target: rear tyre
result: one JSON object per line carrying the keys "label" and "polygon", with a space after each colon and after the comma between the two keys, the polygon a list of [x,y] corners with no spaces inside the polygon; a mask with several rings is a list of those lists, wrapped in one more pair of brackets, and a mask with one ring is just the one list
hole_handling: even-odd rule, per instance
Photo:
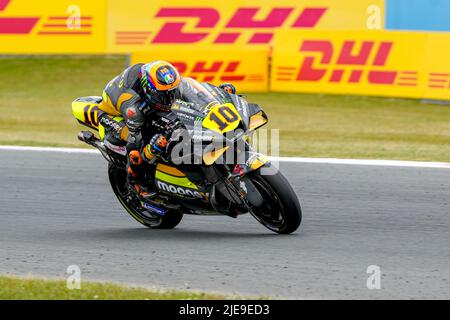
{"label": "rear tyre", "polygon": [[115,194],[119,201],[125,209],[133,218],[146,227],[154,229],[173,229],[182,221],[183,213],[177,211],[169,210],[166,212],[165,216],[160,216],[149,212],[136,201],[131,201],[128,199],[129,193],[127,186],[127,179],[125,170],[117,167],[109,163],[108,172],[110,183]]}
{"label": "rear tyre", "polygon": [[261,194],[265,201],[261,207],[253,209],[251,213],[253,217],[270,230],[280,234],[289,234],[297,230],[301,224],[302,216],[301,207],[297,196],[290,184],[281,172],[271,165],[262,167],[273,172],[269,175],[262,175],[260,169],[250,174],[252,182]]}

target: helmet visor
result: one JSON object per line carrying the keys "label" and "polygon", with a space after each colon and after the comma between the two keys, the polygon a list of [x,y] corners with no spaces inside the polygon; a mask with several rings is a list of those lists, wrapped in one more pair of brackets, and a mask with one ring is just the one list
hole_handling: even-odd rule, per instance
{"label": "helmet visor", "polygon": [[155,90],[150,96],[150,98],[151,102],[158,106],[166,108],[170,108],[174,102],[175,100],[175,94],[174,90],[168,91],[157,91]]}

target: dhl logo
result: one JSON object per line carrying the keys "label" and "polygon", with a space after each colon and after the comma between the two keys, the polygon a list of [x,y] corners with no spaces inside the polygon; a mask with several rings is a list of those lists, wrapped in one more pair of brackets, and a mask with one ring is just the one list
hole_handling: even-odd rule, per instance
{"label": "dhl logo", "polygon": [[219,60],[211,61],[196,61],[191,63],[183,61],[177,61],[175,60],[170,62],[178,69],[181,74],[195,79],[201,82],[238,82],[242,81],[255,82],[261,82],[265,81],[265,77],[263,73],[239,73],[239,68],[241,65],[241,61],[223,61]]}
{"label": "dhl logo", "polygon": [[[93,17],[89,16],[82,17],[76,14],[72,15],[51,16],[47,17],[0,17],[0,35],[26,35],[31,33],[42,19],[43,23],[37,32],[38,35],[54,36],[69,35],[92,35],[92,23]],[[0,14],[7,13],[7,10],[13,0],[0,0]]]}
{"label": "dhl logo", "polygon": [[[271,42],[274,34],[274,30],[278,28],[314,28],[327,11],[328,7],[312,7],[300,9],[296,7],[273,7],[268,11],[262,8],[237,8],[229,19],[224,19],[219,10],[210,7],[198,8],[189,8],[179,7],[167,8],[163,7],[155,14],[154,19],[163,19],[168,20],[152,35],[148,30],[134,31],[116,31],[116,45],[143,45],[151,38],[150,44],[178,44],[197,43],[203,41],[220,44],[233,44],[240,40],[246,31],[250,31],[246,40],[247,44],[267,44]],[[190,24],[194,19],[195,25]],[[266,12],[263,18],[259,17]]]}
{"label": "dhl logo", "polygon": [[450,89],[450,73],[432,72],[428,74],[428,87],[434,89]]}
{"label": "dhl logo", "polygon": [[[0,17],[0,34],[29,34],[33,29],[40,19],[39,17]],[[4,12],[10,4],[12,0],[0,0],[0,13]]]}
{"label": "dhl logo", "polygon": [[86,16],[82,17],[64,16],[53,16],[47,18],[47,21],[43,25],[41,30],[39,30],[38,35],[49,35],[47,36],[56,35],[75,35],[79,36],[86,35],[91,35],[93,26],[92,22],[93,18]]}
{"label": "dhl logo", "polygon": [[397,70],[381,70],[385,67],[393,49],[393,42],[389,41],[361,41],[359,42],[351,40],[345,41],[340,46],[334,45],[331,41],[323,40],[304,40],[300,47],[300,52],[302,56],[302,60],[299,68],[291,66],[278,66],[276,72],[276,77],[278,81],[298,81],[340,83],[344,82],[349,83],[360,83],[363,79],[372,84],[398,85],[401,86],[418,86],[418,72],[407,70],[403,71]]}

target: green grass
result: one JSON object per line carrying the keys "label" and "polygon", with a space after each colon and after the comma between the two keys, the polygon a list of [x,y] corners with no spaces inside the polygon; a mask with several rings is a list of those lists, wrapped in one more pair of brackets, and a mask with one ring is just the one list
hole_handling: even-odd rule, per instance
{"label": "green grass", "polygon": [[114,284],[87,282],[82,282],[80,290],[69,290],[65,280],[54,280],[28,279],[0,276],[0,300],[183,300],[220,300],[227,299],[226,296],[215,294],[198,293],[178,291],[152,291],[142,288],[127,287]]}
{"label": "green grass", "polygon": [[372,159],[391,159],[429,161],[441,161],[450,162],[450,106],[426,104],[412,99],[393,99],[358,96],[316,95],[271,93],[273,94],[256,94],[250,95],[251,99],[263,105],[269,116],[270,122],[269,128],[280,128],[281,149],[281,155],[294,156]]}
{"label": "green grass", "polygon": [[125,66],[125,58],[121,56],[101,57],[67,57],[60,56],[49,59],[37,57],[15,58],[0,58],[0,144],[8,144],[38,146],[60,146],[79,147],[83,145],[75,138],[80,128],[71,114],[71,103],[76,97],[91,95],[101,95],[103,88],[107,82],[122,71]]}
{"label": "green grass", "polygon": [[[425,104],[415,100],[403,99],[390,99],[371,97],[267,93],[265,94],[248,94],[248,99],[261,104],[269,115],[270,123],[268,128],[280,129],[281,142],[280,147],[281,155],[290,156],[352,158],[395,159],[450,162],[450,106]],[[81,128],[72,117],[70,110],[71,101],[80,96],[91,95],[100,95],[105,84],[124,68],[126,61],[124,56],[96,57],[46,57],[0,58],[0,144],[12,144],[19,145],[84,147],[76,138],[76,134]]]}

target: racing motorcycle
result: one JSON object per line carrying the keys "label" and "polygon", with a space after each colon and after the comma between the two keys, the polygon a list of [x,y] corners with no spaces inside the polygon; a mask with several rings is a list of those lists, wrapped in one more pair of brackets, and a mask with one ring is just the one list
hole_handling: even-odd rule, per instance
{"label": "racing motorcycle", "polygon": [[[102,102],[102,98],[93,96],[78,98],[72,104],[72,112],[78,122],[98,132],[98,137],[91,131],[82,131],[77,135],[80,140],[98,149],[108,163],[108,172],[110,184],[119,202],[132,217],[145,226],[155,229],[173,229],[180,223],[184,214],[199,215],[224,215],[236,218],[241,215],[249,213],[259,222],[270,230],[280,234],[288,234],[297,230],[301,223],[302,215],[299,201],[292,187],[280,171],[262,154],[255,152],[251,142],[252,134],[268,122],[267,114],[257,105],[248,103],[243,96],[229,93],[208,83],[200,83],[191,79],[190,89],[172,105],[171,112],[153,116],[152,121],[144,131],[149,137],[157,131],[169,136],[169,145],[175,145],[172,149],[172,159],[162,157],[157,163],[148,166],[145,176],[155,187],[157,195],[149,200],[142,201],[130,189],[126,173],[126,140],[112,137],[98,121],[98,107]],[[124,126],[124,118],[117,117],[113,119]],[[174,151],[178,148],[177,156],[173,157]]]}

